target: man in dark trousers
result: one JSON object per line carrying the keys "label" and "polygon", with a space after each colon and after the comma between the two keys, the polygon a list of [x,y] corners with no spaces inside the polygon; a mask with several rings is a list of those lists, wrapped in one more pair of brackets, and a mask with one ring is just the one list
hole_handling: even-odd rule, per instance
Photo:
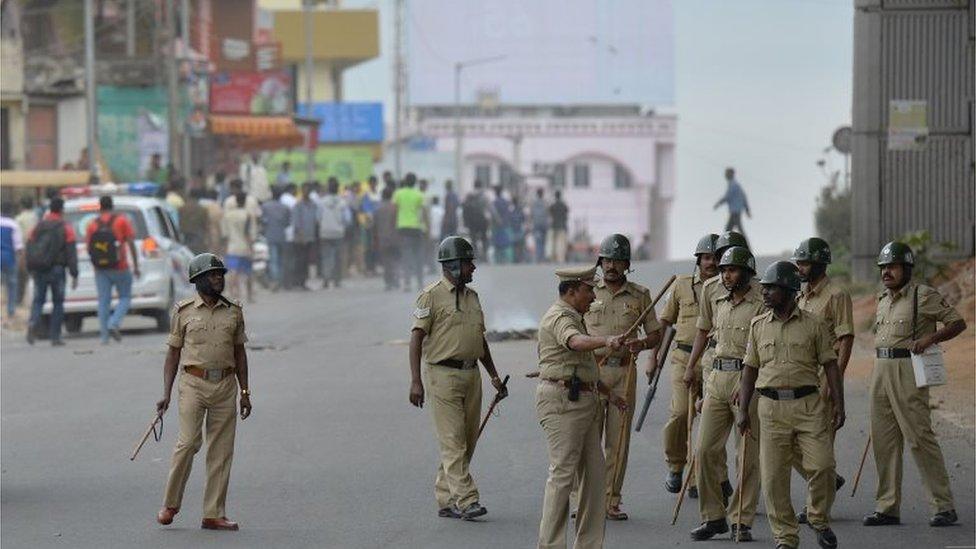
{"label": "man in dark trousers", "polygon": [[69,272],[72,278],[72,290],[78,287],[78,269],[75,231],[72,226],[63,220],[64,199],[56,196],[50,200],[49,212],[34,229],[28,239],[27,248],[27,266],[34,283],[34,295],[26,338],[33,346],[35,334],[38,330],[44,303],[49,287],[51,292],[52,306],[49,333],[52,345],[57,346],[64,345],[60,335],[64,316],[64,299],[66,280],[65,270]]}

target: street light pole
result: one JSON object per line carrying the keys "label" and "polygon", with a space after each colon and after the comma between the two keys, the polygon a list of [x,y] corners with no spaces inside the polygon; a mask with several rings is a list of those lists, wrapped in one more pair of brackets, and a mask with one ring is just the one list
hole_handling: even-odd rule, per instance
{"label": "street light pole", "polygon": [[459,192],[463,189],[462,168],[463,151],[462,144],[462,132],[460,118],[460,82],[462,70],[467,67],[499,61],[505,59],[507,55],[499,55],[490,57],[473,59],[464,61],[456,62],[454,66],[454,126],[455,148],[455,183]]}
{"label": "street light pole", "polygon": [[84,0],[84,30],[85,56],[84,60],[86,79],[85,93],[86,101],[87,141],[89,171],[91,176],[99,176],[97,133],[96,91],[97,81],[95,70],[94,23],[93,0]]}
{"label": "street light pole", "polygon": [[[315,0],[303,0],[303,11],[305,47],[305,80],[306,116],[312,119],[313,93],[313,74],[314,70],[313,53],[313,27],[312,16],[313,12],[312,8]],[[306,181],[311,181],[315,179],[314,175],[315,161],[314,157],[315,149],[313,145],[315,140],[313,135],[309,135],[308,144],[306,170]]]}

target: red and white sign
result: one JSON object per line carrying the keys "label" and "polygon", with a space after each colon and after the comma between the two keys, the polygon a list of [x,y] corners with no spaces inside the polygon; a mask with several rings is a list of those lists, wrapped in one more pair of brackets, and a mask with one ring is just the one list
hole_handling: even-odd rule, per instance
{"label": "red and white sign", "polygon": [[221,114],[280,115],[291,113],[292,81],[290,72],[283,70],[260,72],[223,72],[212,75],[210,85],[210,112]]}

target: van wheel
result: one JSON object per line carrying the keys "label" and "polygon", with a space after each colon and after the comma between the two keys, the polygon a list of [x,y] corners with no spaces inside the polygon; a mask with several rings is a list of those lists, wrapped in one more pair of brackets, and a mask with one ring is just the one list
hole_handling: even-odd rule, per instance
{"label": "van wheel", "polygon": [[67,333],[72,334],[77,334],[81,331],[84,317],[81,315],[68,315],[65,319],[65,329]]}

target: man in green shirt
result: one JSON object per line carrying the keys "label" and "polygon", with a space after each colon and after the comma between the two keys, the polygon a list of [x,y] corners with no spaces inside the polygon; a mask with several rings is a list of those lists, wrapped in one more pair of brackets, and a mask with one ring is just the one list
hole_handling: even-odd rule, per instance
{"label": "man in green shirt", "polygon": [[426,229],[429,225],[427,217],[427,211],[424,206],[424,194],[416,189],[416,176],[412,173],[407,173],[404,179],[403,186],[394,192],[392,201],[396,208],[396,226],[404,256],[404,291],[409,291],[409,283],[411,275],[416,277],[417,291],[421,290],[423,286],[424,254],[425,244],[427,238]]}

